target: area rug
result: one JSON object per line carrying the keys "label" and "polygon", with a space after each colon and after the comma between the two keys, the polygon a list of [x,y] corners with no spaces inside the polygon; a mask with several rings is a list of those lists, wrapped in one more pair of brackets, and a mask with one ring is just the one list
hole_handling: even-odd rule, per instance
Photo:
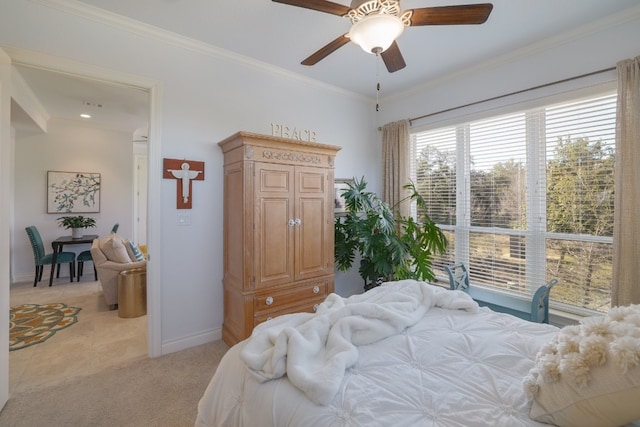
{"label": "area rug", "polygon": [[11,307],[10,312],[10,336],[9,351],[17,350],[41,343],[52,337],[58,331],[72,325],[78,321],[77,315],[82,308],[69,307],[62,303],[42,304],[27,304]]}

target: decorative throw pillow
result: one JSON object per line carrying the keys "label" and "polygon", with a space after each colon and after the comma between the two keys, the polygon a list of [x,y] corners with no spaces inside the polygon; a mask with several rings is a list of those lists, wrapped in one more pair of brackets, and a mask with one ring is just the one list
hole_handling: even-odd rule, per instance
{"label": "decorative throw pillow", "polygon": [[145,260],[144,256],[138,247],[132,242],[127,240],[126,245],[127,251],[130,258],[132,262],[143,261]]}
{"label": "decorative throw pillow", "polygon": [[110,234],[100,239],[99,246],[102,251],[105,255],[107,259],[114,262],[123,263],[130,263],[131,259],[129,256],[121,237],[116,234]]}
{"label": "decorative throw pillow", "polygon": [[598,427],[616,427],[640,419],[640,340],[640,305],[612,308],[607,315],[584,319],[580,325],[566,327],[559,331],[553,340],[543,345],[536,357],[536,363],[524,380],[525,392],[533,399],[530,415],[532,419],[561,426]]}

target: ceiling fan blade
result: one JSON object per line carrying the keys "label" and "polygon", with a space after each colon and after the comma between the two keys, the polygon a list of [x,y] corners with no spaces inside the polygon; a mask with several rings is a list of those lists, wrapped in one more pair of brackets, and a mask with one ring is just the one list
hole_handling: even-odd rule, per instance
{"label": "ceiling fan blade", "polygon": [[405,68],[406,64],[402,55],[396,42],[394,41],[388,49],[381,53],[382,58],[386,66],[387,70],[391,73],[399,70]]}
{"label": "ceiling fan blade", "polygon": [[411,22],[411,26],[436,25],[454,25],[477,24],[483,24],[488,18],[494,6],[490,3],[478,4],[421,8],[412,10]]}
{"label": "ceiling fan blade", "polygon": [[301,62],[301,64],[309,66],[314,65],[321,60],[339,48],[350,42],[350,40],[346,34],[340,36],[314,53],[310,56]]}
{"label": "ceiling fan blade", "polygon": [[328,1],[322,0],[271,0],[277,3],[288,4],[286,5],[296,6],[340,16],[344,16],[349,12],[350,8],[346,6]]}

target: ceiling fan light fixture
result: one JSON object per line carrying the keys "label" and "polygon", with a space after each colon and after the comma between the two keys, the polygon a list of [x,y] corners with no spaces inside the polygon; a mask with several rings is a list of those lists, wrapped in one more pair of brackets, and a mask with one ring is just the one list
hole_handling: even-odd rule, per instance
{"label": "ceiling fan light fixture", "polygon": [[391,45],[403,32],[405,25],[402,20],[397,15],[379,14],[369,14],[353,24],[349,32],[349,38],[363,49],[366,53],[380,53],[388,49]]}

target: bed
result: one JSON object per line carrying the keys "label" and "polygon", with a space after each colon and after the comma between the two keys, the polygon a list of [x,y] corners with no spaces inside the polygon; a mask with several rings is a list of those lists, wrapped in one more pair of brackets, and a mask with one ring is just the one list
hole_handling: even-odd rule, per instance
{"label": "bed", "polygon": [[[479,307],[462,291],[451,291],[416,281],[388,282],[366,293],[346,298],[331,294],[315,314],[303,313],[282,316],[259,325],[250,338],[232,347],[224,357],[198,405],[196,427],[243,426],[395,426],[543,426],[549,424],[531,419],[532,400],[539,411],[538,420],[554,422],[559,419],[544,413],[548,408],[541,409],[533,395],[539,395],[556,402],[558,396],[547,392],[542,380],[548,372],[537,368],[544,362],[549,366],[549,359],[540,359],[540,348],[546,348],[550,353],[560,330],[552,325],[535,323]],[[639,378],[624,393],[636,393],[640,382],[640,368],[632,364],[625,373],[634,372]],[[596,420],[609,414],[586,415],[590,421]],[[613,419],[613,423],[635,419],[626,413],[625,418]],[[611,402],[598,402],[609,409]],[[638,399],[638,394],[631,394],[629,399]],[[576,407],[581,415],[585,407]]]}

